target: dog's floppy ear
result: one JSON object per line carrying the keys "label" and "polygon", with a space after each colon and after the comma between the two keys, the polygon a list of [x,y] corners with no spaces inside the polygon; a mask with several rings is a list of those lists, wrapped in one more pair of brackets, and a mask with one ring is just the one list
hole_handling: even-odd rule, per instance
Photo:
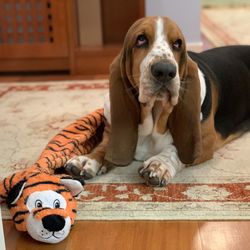
{"label": "dog's floppy ear", "polygon": [[136,97],[134,92],[134,88],[131,83],[129,79],[130,69],[131,66],[129,62],[131,56],[130,53],[124,44],[124,47],[120,54],[116,57],[110,67],[110,84],[109,88],[110,92],[110,101],[111,123],[111,131],[109,139],[109,144],[106,153],[105,160],[116,165],[127,165],[133,161],[135,151],[137,142],[138,134],[139,112],[139,105]]}
{"label": "dog's floppy ear", "polygon": [[201,131],[200,122],[201,103],[200,96],[200,87],[198,73],[198,69],[197,65],[191,58],[187,57],[187,62],[185,71],[185,75],[183,81],[178,103],[176,107],[174,107],[173,111],[169,119],[169,128],[172,135],[174,141],[174,145],[176,146],[180,160],[185,164],[190,164],[194,163],[196,159],[200,156],[202,149]]}

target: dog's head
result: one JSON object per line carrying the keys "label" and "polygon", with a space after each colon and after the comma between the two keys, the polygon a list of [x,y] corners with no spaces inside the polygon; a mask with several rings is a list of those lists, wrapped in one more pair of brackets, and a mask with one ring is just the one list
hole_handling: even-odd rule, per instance
{"label": "dog's head", "polygon": [[185,40],[183,35],[177,24],[166,17],[148,17],[139,20],[131,26],[124,41],[123,56],[126,61],[125,72],[133,86],[138,89],[139,97],[138,95],[139,102],[144,103],[148,102],[154,95],[159,99],[167,96],[173,105],[177,105],[179,94],[180,82],[184,75],[187,61],[186,46]]}
{"label": "dog's head", "polygon": [[[140,103],[147,103],[153,98],[166,101],[172,105],[173,115],[170,116],[168,125],[174,138],[174,142],[178,149],[179,156],[184,163],[192,163],[197,156],[200,149],[200,134],[199,127],[200,107],[198,71],[197,66],[188,56],[186,49],[186,43],[183,35],[179,27],[167,17],[147,17],[139,20],[132,25],[125,38],[123,48],[110,67],[110,89],[111,111],[111,121],[112,125],[110,141],[106,159],[116,164],[120,164],[125,165],[133,160],[138,134],[138,125],[140,122]],[[191,132],[186,130],[190,128],[194,129]],[[175,125],[178,119],[179,125]],[[195,146],[190,146],[191,142]],[[122,145],[120,148],[118,144]]]}

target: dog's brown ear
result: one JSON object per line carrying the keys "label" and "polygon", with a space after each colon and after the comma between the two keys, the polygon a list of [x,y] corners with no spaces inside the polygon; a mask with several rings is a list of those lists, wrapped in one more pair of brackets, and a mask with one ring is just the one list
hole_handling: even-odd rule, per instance
{"label": "dog's brown ear", "polygon": [[133,161],[135,151],[137,142],[138,135],[139,113],[139,105],[136,97],[134,92],[134,88],[131,84],[127,75],[130,66],[128,61],[129,59],[129,52],[123,49],[118,57],[116,57],[110,67],[110,100],[111,122],[111,131],[109,139],[109,144],[106,153],[105,160],[112,163],[116,165],[127,165]]}
{"label": "dog's brown ear", "polygon": [[201,103],[200,96],[200,87],[198,75],[198,68],[196,63],[192,59],[188,57],[187,62],[186,70],[181,89],[178,103],[176,107],[174,107],[173,111],[169,118],[169,128],[172,135],[174,141],[174,145],[176,146],[180,160],[185,164],[190,164],[194,163],[197,158],[201,155],[202,151],[201,129],[200,122]]}

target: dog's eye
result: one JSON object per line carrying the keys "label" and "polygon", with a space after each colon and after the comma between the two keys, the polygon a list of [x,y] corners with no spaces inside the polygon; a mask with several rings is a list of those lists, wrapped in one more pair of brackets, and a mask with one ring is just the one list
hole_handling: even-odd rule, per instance
{"label": "dog's eye", "polygon": [[56,199],[53,204],[54,208],[60,208],[60,201],[57,199]]}
{"label": "dog's eye", "polygon": [[177,39],[175,42],[174,41],[172,45],[174,50],[179,50],[181,48],[182,44],[182,40],[181,39]]}
{"label": "dog's eye", "polygon": [[41,208],[42,206],[42,201],[38,199],[38,200],[35,201],[35,207],[37,208]]}
{"label": "dog's eye", "polygon": [[147,37],[143,34],[142,34],[138,36],[136,42],[136,47],[140,48],[143,47],[147,46],[148,45],[148,41]]}

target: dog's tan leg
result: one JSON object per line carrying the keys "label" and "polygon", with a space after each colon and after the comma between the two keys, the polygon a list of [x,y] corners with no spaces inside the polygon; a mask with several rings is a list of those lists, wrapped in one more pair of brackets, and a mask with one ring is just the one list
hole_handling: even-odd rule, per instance
{"label": "dog's tan leg", "polygon": [[66,163],[65,168],[67,172],[71,175],[75,177],[83,177],[84,179],[88,179],[92,178],[98,174],[102,174],[106,172],[108,167],[104,165],[104,158],[109,139],[110,130],[110,126],[106,121],[103,135],[103,139],[102,140],[98,146],[94,148],[92,152],[86,155],[76,156],[72,158]]}

